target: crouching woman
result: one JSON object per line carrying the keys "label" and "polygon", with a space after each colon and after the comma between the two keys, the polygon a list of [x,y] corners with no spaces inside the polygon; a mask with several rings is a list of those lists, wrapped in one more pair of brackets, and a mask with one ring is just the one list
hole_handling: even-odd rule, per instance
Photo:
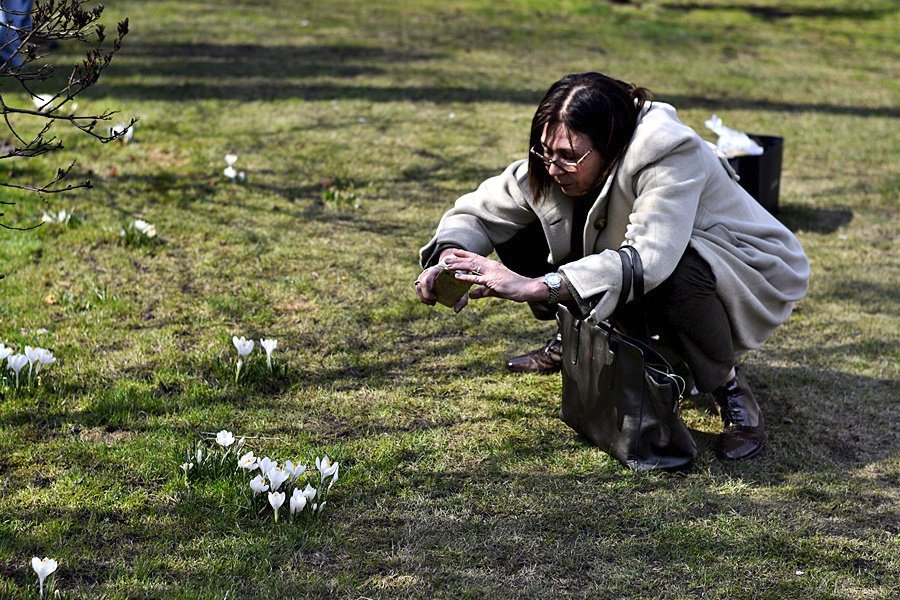
{"label": "crouching woman", "polygon": [[[622,284],[623,266],[617,248],[633,245],[643,261],[645,296],[637,302],[631,301],[614,318],[628,330],[628,320],[640,319],[683,359],[699,391],[713,393],[725,428],[718,441],[717,454],[724,459],[746,459],[758,454],[765,442],[764,416],[745,378],[734,369],[739,354],[758,347],[790,316],[794,304],[806,294],[809,264],[795,236],[742,189],[726,164],[698,134],[679,120],[673,106],[653,101],[649,92],[598,73],[570,74],[552,85],[537,108],[531,127],[528,154],[460,199],[444,214],[431,241],[420,250],[423,271],[416,281],[417,297],[432,306],[437,300],[436,278],[443,268],[465,272],[455,276],[476,286],[453,307],[458,313],[471,300],[494,297],[529,303],[536,318],[553,319],[557,302],[564,302],[583,315],[598,321],[612,317]],[[555,336],[543,349],[508,362],[512,370],[554,371],[559,369],[559,340]],[[500,261],[486,258],[495,250]]]}

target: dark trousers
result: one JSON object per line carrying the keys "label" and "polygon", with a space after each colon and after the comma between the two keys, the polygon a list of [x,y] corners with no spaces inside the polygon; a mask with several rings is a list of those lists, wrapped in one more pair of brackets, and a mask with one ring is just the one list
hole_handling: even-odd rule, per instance
{"label": "dark trousers", "polygon": [[[661,344],[670,349],[685,362],[693,375],[696,387],[702,392],[709,392],[720,386],[735,363],[730,323],[724,307],[716,292],[716,280],[710,267],[693,248],[689,247],[668,279],[646,294],[640,302],[629,302],[622,311],[611,319],[616,326],[632,336],[659,335]],[[556,269],[567,261],[554,265],[547,262],[549,248],[540,226],[535,223],[495,249],[503,265],[524,276],[537,277]],[[533,312],[538,319],[554,319],[555,311],[547,304],[529,303]]]}

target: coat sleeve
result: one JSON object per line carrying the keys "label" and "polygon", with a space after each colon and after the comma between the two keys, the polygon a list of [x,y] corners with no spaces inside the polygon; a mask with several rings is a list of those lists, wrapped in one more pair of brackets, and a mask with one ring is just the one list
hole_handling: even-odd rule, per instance
{"label": "coat sleeve", "polygon": [[474,191],[459,198],[451,209],[444,214],[433,237],[420,251],[420,263],[423,268],[436,264],[443,248],[454,247],[485,255],[490,254],[495,246],[511,238],[514,234],[537,218],[528,201],[530,197],[527,178],[527,162],[523,160],[512,164],[500,175],[487,179]]}
{"label": "coat sleeve", "polygon": [[[700,155],[704,150],[698,137],[682,138],[670,141],[669,147],[652,151],[640,148],[631,156],[626,155],[617,178],[617,186],[624,192],[623,196],[634,198],[625,233],[624,244],[635,246],[640,254],[644,269],[645,291],[649,292],[670,276],[687,247],[692,233],[693,224],[707,177],[706,162]],[[603,320],[611,317],[622,288],[622,262],[615,249],[606,249],[564,266],[560,270],[584,314],[590,313],[592,319]],[[634,156],[657,156],[657,160],[639,162]],[[665,139],[654,142],[666,143]]]}

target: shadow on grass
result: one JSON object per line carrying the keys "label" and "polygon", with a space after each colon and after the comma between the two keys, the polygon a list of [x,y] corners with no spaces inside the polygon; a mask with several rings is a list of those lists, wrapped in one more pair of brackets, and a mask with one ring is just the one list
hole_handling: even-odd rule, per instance
{"label": "shadow on grass", "polygon": [[[203,99],[217,99],[233,101],[266,101],[295,98],[312,101],[333,100],[359,100],[373,102],[427,101],[439,103],[482,102],[499,102],[536,106],[546,89],[498,88],[494,79],[478,80],[474,74],[468,85],[450,86],[416,85],[404,86],[360,84],[357,77],[387,73],[387,64],[427,63],[442,57],[426,52],[390,50],[374,47],[340,45],[282,46],[209,44],[129,44],[105,72],[104,90],[113,97],[149,100],[192,101]],[[900,107],[864,107],[819,103],[798,103],[666,94],[658,90],[660,98],[680,108],[737,109],[899,117]],[[136,71],[142,74],[142,83],[121,83]],[[344,79],[346,83],[309,81],[320,77]]]}
{"label": "shadow on grass", "polygon": [[818,6],[806,6],[802,7],[792,6],[761,6],[747,3],[717,4],[713,5],[697,3],[664,3],[659,6],[667,10],[680,11],[692,11],[696,10],[713,11],[723,11],[743,10],[752,15],[767,21],[774,21],[793,17],[808,18],[834,18],[858,20],[871,19],[877,19],[894,14],[898,10],[894,8],[852,8],[845,6],[838,7]]}
{"label": "shadow on grass", "polygon": [[[113,185],[120,185],[126,188],[149,189],[163,198],[153,198],[145,193],[145,200],[150,199],[155,206],[173,204],[181,210],[200,218],[206,223],[234,227],[235,219],[219,210],[220,194],[226,194],[229,208],[244,210],[246,215],[252,215],[262,210],[258,202],[249,202],[240,198],[259,192],[267,193],[283,200],[288,204],[277,204],[263,209],[285,219],[293,219],[297,222],[312,221],[350,228],[363,232],[386,236],[393,236],[409,231],[410,226],[366,215],[367,207],[376,203],[377,199],[363,199],[363,208],[357,211],[330,209],[322,199],[323,191],[328,188],[326,183],[311,183],[300,185],[280,185],[261,182],[242,183],[239,187],[221,181],[216,177],[197,175],[190,177],[177,177],[165,173],[146,175],[118,175],[115,182],[109,180],[99,188],[109,187],[107,191],[93,199],[95,204],[101,204],[126,217],[134,216],[134,211],[120,206],[119,197],[111,191]],[[356,183],[357,187],[364,188],[364,183]]]}
{"label": "shadow on grass", "polygon": [[819,208],[796,204],[782,204],[777,218],[793,232],[804,231],[818,233],[831,233],[850,223],[854,216],[852,210],[845,208]]}
{"label": "shadow on grass", "polygon": [[657,96],[660,101],[670,103],[679,109],[734,110],[748,110],[782,112],[810,112],[839,115],[849,115],[867,117],[885,117],[896,118],[900,117],[900,108],[893,106],[868,107],[821,103],[787,102],[761,99],[730,98],[725,96],[719,97],[713,97],[673,94],[668,94],[663,91],[658,91]]}
{"label": "shadow on grass", "polygon": [[[838,300],[852,305],[862,312],[873,314],[889,314],[892,310],[896,310],[896,305],[892,306],[892,299],[900,298],[900,283],[867,280],[859,276],[864,274],[860,273],[855,276],[839,280],[831,280],[824,288],[821,294],[831,300]],[[896,342],[883,338],[874,339],[867,343],[852,344],[845,346],[846,350],[855,355],[861,355],[871,360],[876,360],[886,356],[900,356],[900,348]]]}
{"label": "shadow on grass", "polygon": [[[868,521],[864,532],[850,519],[836,518],[832,507],[852,501],[869,502],[860,488],[868,483],[849,477],[848,492],[823,491],[814,483],[780,505],[726,489],[712,489],[702,480],[626,474],[611,468],[577,476],[527,473],[498,469],[488,462],[469,469],[401,470],[397,475],[400,491],[361,480],[357,493],[336,496],[323,527],[309,532],[273,531],[268,520],[235,519],[233,507],[224,517],[216,503],[161,495],[151,497],[146,504],[117,510],[62,510],[53,515],[66,538],[49,541],[35,529],[8,540],[3,549],[16,558],[48,554],[49,543],[65,568],[59,574],[68,589],[108,585],[141,572],[156,591],[187,591],[218,580],[221,586],[245,577],[250,585],[240,597],[261,598],[272,595],[268,585],[260,589],[255,561],[281,565],[277,580],[290,583],[313,572],[332,582],[330,597],[381,597],[385,584],[392,584],[390,597],[424,598],[493,595],[497,597],[672,597],[709,588],[709,575],[731,574],[736,565],[752,564],[755,574],[741,591],[755,597],[800,597],[806,580],[784,576],[785,568],[814,568],[821,573],[837,573],[845,585],[878,586],[890,581],[891,565],[888,550],[876,555],[859,546],[857,537],[882,535],[880,527],[890,527],[891,515],[884,512]],[[34,582],[27,560],[0,562],[0,573],[25,588]],[[30,524],[40,522],[48,516],[37,508],[28,508],[15,518]],[[793,501],[808,507],[802,524],[778,519],[793,512]],[[128,542],[97,553],[110,540],[127,538]],[[168,560],[169,555],[198,553],[188,561]]]}

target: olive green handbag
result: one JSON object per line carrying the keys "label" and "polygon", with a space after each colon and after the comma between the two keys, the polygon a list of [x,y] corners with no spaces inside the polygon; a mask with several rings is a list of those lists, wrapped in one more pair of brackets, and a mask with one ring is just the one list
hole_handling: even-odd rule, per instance
{"label": "olive green handbag", "polygon": [[[557,314],[563,345],[561,419],[581,435],[631,469],[645,471],[657,469],[669,471],[685,471],[691,468],[697,456],[696,444],[679,414],[679,403],[684,391],[684,382],[678,377],[664,357],[651,347],[649,339],[643,340],[625,335],[607,322],[592,323],[577,318],[563,305],[559,305]],[[619,250],[623,263],[623,284],[617,311],[623,306],[633,286],[636,301],[643,297],[643,273],[639,255],[634,247],[626,246]]]}

